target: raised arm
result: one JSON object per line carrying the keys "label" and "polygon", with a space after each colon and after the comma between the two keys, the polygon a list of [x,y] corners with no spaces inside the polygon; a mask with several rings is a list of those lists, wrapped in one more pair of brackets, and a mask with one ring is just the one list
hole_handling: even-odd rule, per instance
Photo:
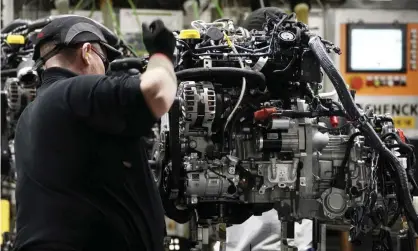
{"label": "raised arm", "polygon": [[141,75],[141,83],[140,87],[143,94],[146,102],[149,106],[153,114],[157,118],[159,118],[170,109],[175,97],[177,85],[177,81],[176,76],[174,72],[172,63],[165,55],[161,54],[154,54],[150,59],[145,73]]}
{"label": "raised arm", "polygon": [[176,89],[176,78],[172,63],[173,52],[174,52],[176,42],[173,33],[166,28],[161,20],[156,20],[149,25],[142,23],[143,39],[144,43],[150,55],[149,63],[147,67],[147,71],[142,75],[141,79],[143,83],[141,86],[145,99],[147,103],[156,117],[160,117],[169,110],[174,100]]}

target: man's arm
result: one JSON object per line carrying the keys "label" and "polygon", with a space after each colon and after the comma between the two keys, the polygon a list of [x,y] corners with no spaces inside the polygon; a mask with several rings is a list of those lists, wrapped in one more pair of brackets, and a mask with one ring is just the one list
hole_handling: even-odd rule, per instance
{"label": "man's arm", "polygon": [[145,73],[141,75],[141,90],[143,94],[146,101],[155,117],[159,118],[169,110],[174,100],[176,92],[177,86],[177,80],[174,71],[172,63],[165,55],[161,54],[154,54],[150,59]]}
{"label": "man's arm", "polygon": [[175,96],[177,83],[172,64],[165,56],[156,54],[151,57],[146,71],[140,78],[133,76],[112,77],[84,76],[76,78],[72,82],[65,85],[65,100],[73,114],[97,130],[108,133],[115,134],[123,134],[143,136],[148,133],[154,122],[170,109]]}

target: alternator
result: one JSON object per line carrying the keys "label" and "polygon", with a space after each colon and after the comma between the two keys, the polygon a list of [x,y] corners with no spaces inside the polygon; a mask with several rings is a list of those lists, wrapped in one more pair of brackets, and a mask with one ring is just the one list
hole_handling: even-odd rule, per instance
{"label": "alternator", "polygon": [[195,128],[207,128],[207,133],[210,134],[213,121],[215,117],[216,107],[216,95],[212,83],[208,82],[199,82],[190,81],[186,82],[182,82],[179,87],[179,93],[182,100],[182,113],[186,123],[186,131],[192,126]]}
{"label": "alternator", "polygon": [[8,78],[5,83],[5,87],[4,88],[7,94],[7,101],[9,109],[16,111],[20,109],[21,103],[21,94],[19,91],[19,80],[16,78]]}

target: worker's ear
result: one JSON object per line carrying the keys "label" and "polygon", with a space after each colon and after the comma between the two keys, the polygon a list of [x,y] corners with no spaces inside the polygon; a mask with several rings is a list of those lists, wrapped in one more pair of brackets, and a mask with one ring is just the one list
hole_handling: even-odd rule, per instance
{"label": "worker's ear", "polygon": [[90,65],[91,63],[91,49],[92,45],[89,43],[84,43],[82,47],[82,51],[81,53],[82,59],[85,63],[86,65]]}

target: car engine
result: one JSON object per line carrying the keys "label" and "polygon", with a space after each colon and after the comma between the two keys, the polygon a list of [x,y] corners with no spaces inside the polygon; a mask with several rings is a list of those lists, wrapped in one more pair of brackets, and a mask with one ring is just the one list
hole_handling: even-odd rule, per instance
{"label": "car engine", "polygon": [[[283,224],[287,224],[290,230],[282,231],[283,240],[290,237],[292,223],[305,219],[350,226],[350,241],[359,242],[367,234],[373,234],[378,238],[374,250],[391,250],[390,229],[398,219],[402,219],[404,228],[411,234],[418,231],[418,216],[412,202],[411,192],[418,189],[414,176],[416,161],[413,148],[401,130],[395,128],[390,114],[379,115],[370,110],[363,111],[355,102],[355,92],[349,90],[328,55],[330,52],[341,53],[336,46],[312,33],[306,25],[296,20],[293,14],[272,15],[266,12],[264,29],[250,31],[235,25],[230,19],[222,19],[209,23],[197,20],[192,22],[194,29],[175,32],[177,41],[174,64],[179,86],[171,111],[164,115],[146,143],[150,148],[150,163],[160,190],[167,216],[180,223],[190,222],[192,244],[197,244],[190,250],[199,251],[207,245],[210,226],[222,223],[239,225],[253,215],[258,215],[274,208]],[[27,37],[51,21],[50,17],[2,31],[2,121],[9,126],[2,127],[2,139],[3,159],[12,166],[14,126],[22,110],[34,97],[40,74],[33,70],[32,45],[17,39],[14,44],[6,40],[16,34]],[[146,68],[147,59],[132,58],[125,44],[116,44],[126,58],[111,62],[110,74],[138,74]],[[329,77],[335,89],[333,93],[321,93],[323,72]],[[120,40],[107,31],[115,42]]]}
{"label": "car engine", "polygon": [[[405,215],[412,227],[417,226],[417,215],[412,205],[411,190],[417,188],[413,175],[416,160],[407,139],[401,130],[396,129],[390,115],[375,115],[372,110],[363,111],[354,103],[355,91],[350,92],[327,54],[332,51],[340,54],[340,50],[331,43],[311,33],[306,25],[296,21],[293,15],[275,16],[266,12],[266,22],[263,31],[249,31],[241,27],[236,27],[231,20],[223,19],[208,23],[201,21],[192,21],[193,30],[184,30],[177,33],[177,45],[175,65],[179,86],[175,101],[169,113],[161,119],[158,139],[152,155],[154,168],[159,171],[157,177],[167,215],[178,222],[196,221],[200,226],[220,223],[240,224],[252,215],[258,215],[273,208],[277,210],[279,218],[286,223],[309,219],[351,225],[350,236],[353,242],[379,226],[391,227],[400,215]],[[336,90],[334,94],[320,93],[323,71],[329,76]]]}

